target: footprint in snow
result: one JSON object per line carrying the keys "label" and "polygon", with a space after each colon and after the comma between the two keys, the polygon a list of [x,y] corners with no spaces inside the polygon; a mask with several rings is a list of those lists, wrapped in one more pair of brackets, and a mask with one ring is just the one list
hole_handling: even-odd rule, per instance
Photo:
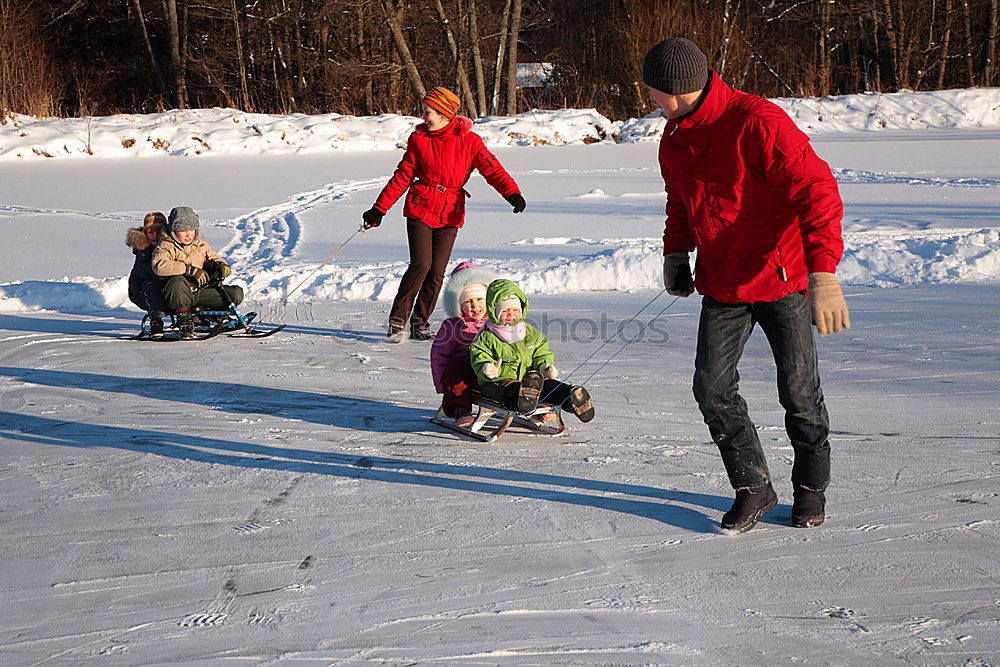
{"label": "footprint in snow", "polygon": [[823,608],[822,612],[825,616],[833,618],[853,618],[857,613],[853,610],[837,606]]}

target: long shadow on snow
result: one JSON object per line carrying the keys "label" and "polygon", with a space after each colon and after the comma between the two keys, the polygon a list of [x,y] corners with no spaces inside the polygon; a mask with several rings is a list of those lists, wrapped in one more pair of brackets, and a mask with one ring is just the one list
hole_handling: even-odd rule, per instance
{"label": "long shadow on snow", "polygon": [[[0,315],[0,330],[32,332],[51,334],[83,335],[110,338],[120,338],[124,335],[135,333],[138,329],[139,319],[136,320],[135,331],[124,332],[120,321],[114,321],[110,319],[104,321],[69,319],[51,319],[43,317],[25,317],[14,315]],[[124,308],[113,314],[128,313]],[[108,317],[112,317],[110,310]]]}
{"label": "long shadow on snow", "polygon": [[[142,315],[126,308],[106,310],[108,321],[97,321],[89,319],[54,319],[38,316],[28,317],[0,314],[0,330],[88,336],[122,339],[139,331]],[[370,343],[385,342],[385,331],[376,330],[354,329],[348,327],[320,327],[288,324],[283,332],[329,337],[352,342],[359,341]],[[260,330],[264,331],[282,321],[280,317],[274,318],[260,324]],[[134,322],[123,321],[117,318],[134,316]]]}
{"label": "long shadow on snow", "polygon": [[146,398],[201,405],[236,414],[264,414],[311,423],[357,430],[394,433],[425,430],[428,411],[365,398],[354,398],[294,390],[221,382],[151,377],[132,377],[87,373],[0,366],[0,374],[28,383],[61,388],[134,395]]}
{"label": "long shadow on snow", "polygon": [[[651,519],[696,532],[717,533],[716,523],[700,511],[676,504],[683,503],[723,512],[730,501],[719,496],[549,474],[474,466],[434,463],[402,459],[348,455],[237,442],[193,435],[167,433],[131,428],[63,421],[0,411],[0,438],[21,442],[84,448],[110,447],[182,460],[229,465],[243,468],[324,475],[400,484],[406,484],[557,502],[614,511]],[[607,492],[667,500],[663,503],[604,497]],[[470,478],[566,487],[574,491],[529,487]],[[603,495],[589,495],[576,490],[592,490]]]}

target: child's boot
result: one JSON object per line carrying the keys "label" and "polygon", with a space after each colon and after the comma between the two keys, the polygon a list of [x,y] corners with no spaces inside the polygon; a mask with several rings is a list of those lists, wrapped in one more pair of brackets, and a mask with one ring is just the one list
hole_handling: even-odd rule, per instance
{"label": "child's boot", "polygon": [[150,338],[162,338],[164,335],[164,324],[162,319],[158,317],[150,317]]}
{"label": "child's boot", "polygon": [[178,312],[177,315],[177,324],[180,339],[188,340],[194,338],[194,326],[195,328],[194,315],[185,309]]}
{"label": "child's boot", "polygon": [[569,397],[562,404],[565,409],[577,416],[580,421],[585,423],[591,421],[595,415],[595,411],[589,393],[585,387],[581,386],[572,387]]}
{"label": "child's boot", "polygon": [[529,413],[535,409],[539,400],[542,389],[544,385],[544,379],[538,371],[531,370],[525,373],[521,381],[517,401],[517,412],[524,414]]}
{"label": "child's boot", "polygon": [[462,414],[456,417],[455,422],[456,426],[460,428],[466,429],[470,429],[474,425],[475,421],[475,416],[470,412],[468,413]]}

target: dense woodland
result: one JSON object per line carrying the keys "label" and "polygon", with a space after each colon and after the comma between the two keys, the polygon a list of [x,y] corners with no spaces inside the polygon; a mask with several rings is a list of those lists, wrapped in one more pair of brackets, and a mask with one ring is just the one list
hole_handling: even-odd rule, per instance
{"label": "dense woodland", "polygon": [[[814,96],[872,91],[920,90],[997,85],[998,0],[0,0],[0,118],[12,112],[43,116],[76,116],[220,106],[270,113],[415,114],[423,90],[445,84],[461,95],[465,114],[474,117],[543,108],[594,107],[613,119],[641,115],[652,110],[640,78],[641,58],[649,46],[667,36],[687,36],[703,48],[712,66],[735,87],[765,96]],[[546,85],[516,85],[515,63],[549,63]]]}

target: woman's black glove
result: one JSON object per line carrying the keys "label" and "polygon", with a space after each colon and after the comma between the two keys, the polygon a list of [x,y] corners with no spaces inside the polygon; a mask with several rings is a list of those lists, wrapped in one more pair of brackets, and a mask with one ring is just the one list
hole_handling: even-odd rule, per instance
{"label": "woman's black glove", "polygon": [[513,213],[517,214],[523,212],[527,206],[524,198],[520,193],[515,193],[505,198],[513,208]]}
{"label": "woman's black glove", "polygon": [[373,206],[372,208],[364,212],[362,216],[364,223],[362,227],[365,230],[378,227],[381,223],[385,213],[379,210]]}

